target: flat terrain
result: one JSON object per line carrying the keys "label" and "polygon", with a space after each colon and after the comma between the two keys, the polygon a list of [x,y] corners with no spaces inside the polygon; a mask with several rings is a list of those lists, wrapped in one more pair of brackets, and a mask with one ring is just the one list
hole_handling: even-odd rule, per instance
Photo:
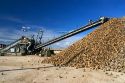
{"label": "flat terrain", "polygon": [[42,64],[41,61],[46,57],[30,56],[0,56],[0,83],[125,83],[125,73],[116,72],[108,71],[105,72],[101,70],[93,70],[80,68],[78,69],[70,67],[54,67],[53,65],[49,64]]}

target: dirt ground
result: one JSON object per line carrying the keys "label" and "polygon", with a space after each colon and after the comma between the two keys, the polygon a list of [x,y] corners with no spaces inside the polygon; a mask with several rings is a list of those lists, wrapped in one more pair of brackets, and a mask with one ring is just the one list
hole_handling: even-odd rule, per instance
{"label": "dirt ground", "polygon": [[116,72],[108,71],[105,72],[101,70],[93,70],[80,68],[78,69],[70,67],[54,67],[53,65],[49,64],[41,64],[41,61],[46,58],[45,57],[33,56],[0,56],[0,83],[125,83],[125,73]]}

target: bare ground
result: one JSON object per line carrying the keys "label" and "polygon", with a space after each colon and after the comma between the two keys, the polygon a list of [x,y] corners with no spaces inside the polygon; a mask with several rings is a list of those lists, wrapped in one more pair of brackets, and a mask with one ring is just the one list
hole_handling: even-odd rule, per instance
{"label": "bare ground", "polygon": [[53,65],[49,64],[41,64],[41,61],[46,57],[30,56],[0,56],[0,83],[125,83],[125,73],[115,72],[111,71],[107,71],[105,72],[101,70],[93,70],[80,68],[78,69],[71,67],[54,67]]}

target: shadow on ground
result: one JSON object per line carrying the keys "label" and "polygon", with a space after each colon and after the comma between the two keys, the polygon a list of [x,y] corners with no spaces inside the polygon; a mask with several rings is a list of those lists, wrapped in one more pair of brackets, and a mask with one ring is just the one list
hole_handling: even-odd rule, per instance
{"label": "shadow on ground", "polygon": [[1,70],[0,71],[0,72],[13,71],[22,70],[35,69],[48,68],[53,67],[55,66],[49,66],[45,67],[37,67],[27,68],[23,68],[13,69]]}

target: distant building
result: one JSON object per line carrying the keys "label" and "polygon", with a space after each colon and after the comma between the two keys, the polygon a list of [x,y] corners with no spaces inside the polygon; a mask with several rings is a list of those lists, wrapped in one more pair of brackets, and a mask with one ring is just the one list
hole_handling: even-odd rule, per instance
{"label": "distant building", "polygon": [[0,49],[5,48],[7,46],[4,44],[0,44]]}

